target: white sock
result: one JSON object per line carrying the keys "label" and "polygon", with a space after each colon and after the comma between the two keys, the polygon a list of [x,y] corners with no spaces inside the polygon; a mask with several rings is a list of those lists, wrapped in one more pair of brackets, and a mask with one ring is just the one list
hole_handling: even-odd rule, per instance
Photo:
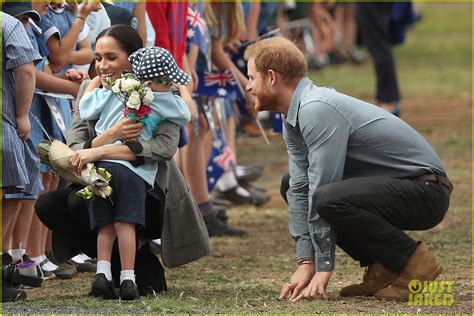
{"label": "white sock", "polygon": [[91,260],[91,258],[85,254],[83,253],[81,253],[77,255],[83,260],[84,263],[86,260]]}
{"label": "white sock", "polygon": [[84,258],[83,260],[80,254],[77,255],[71,258],[72,261],[76,263],[84,263]]}
{"label": "white sock", "polygon": [[111,267],[111,263],[108,261],[103,260],[99,260],[97,263],[97,267],[96,274],[103,273],[108,281],[110,281],[112,280]]}
{"label": "white sock", "polygon": [[46,263],[41,266],[41,269],[45,271],[51,272],[57,270],[58,268],[58,266],[53,263],[52,262],[48,260]]}
{"label": "white sock", "polygon": [[8,250],[8,252],[11,256],[13,260],[21,260],[23,255],[26,253],[26,249],[10,249],[12,250]]}
{"label": "white sock", "polygon": [[233,172],[234,171],[227,171],[220,177],[216,184],[217,189],[223,192],[234,188],[239,185],[238,184],[238,183]]}
{"label": "white sock", "polygon": [[134,270],[122,270],[120,276],[120,284],[125,280],[132,280],[135,284],[135,275]]}
{"label": "white sock", "polygon": [[241,196],[248,197],[250,196],[250,192],[244,188],[240,186],[239,185],[236,189],[236,192]]}
{"label": "white sock", "polygon": [[40,256],[31,258],[31,260],[35,261],[35,263],[39,265],[45,258],[46,260],[46,256],[44,255]]}

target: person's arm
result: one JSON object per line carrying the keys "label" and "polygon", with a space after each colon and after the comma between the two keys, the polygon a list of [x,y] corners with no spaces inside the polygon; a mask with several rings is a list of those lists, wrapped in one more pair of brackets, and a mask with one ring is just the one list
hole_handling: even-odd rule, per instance
{"label": "person's arm", "polygon": [[193,83],[193,90],[191,91],[196,91],[199,84],[199,78],[197,74],[195,66],[197,61],[199,51],[199,47],[196,45],[192,44],[188,44],[189,46],[189,51],[185,59],[185,65],[187,60],[187,66],[188,66],[190,70]]}
{"label": "person's arm", "polygon": [[[67,145],[84,156],[83,162],[91,162],[99,160],[98,158],[107,159],[117,159],[133,161],[137,164],[141,164],[148,161],[167,161],[171,160],[176,152],[180,137],[179,126],[166,120],[160,123],[158,129],[151,140],[135,142],[139,145],[133,146],[133,152],[130,146],[124,145],[104,146],[112,148],[102,148],[102,146],[114,143],[117,140],[124,140],[137,138],[141,130],[143,123],[128,119],[123,119],[100,135],[96,136],[95,132],[89,126],[88,121],[81,120],[79,110],[73,114],[73,120],[68,134],[67,141]],[[76,102],[79,102],[90,81],[85,81],[81,86],[81,91],[79,94]],[[83,149],[92,149],[89,151],[79,151]]]}
{"label": "person's arm", "polygon": [[258,37],[258,25],[261,6],[261,4],[260,0],[255,0],[257,1],[252,1],[250,9],[247,16],[246,17],[246,27],[247,31],[246,38],[248,40],[256,40]]}
{"label": "person's arm", "polygon": [[36,87],[41,90],[54,93],[62,93],[69,94],[75,97],[77,96],[79,89],[79,84],[75,82],[68,80],[63,79],[38,70],[35,71],[36,79]]}
{"label": "person's arm", "polygon": [[221,71],[229,69],[237,78],[245,92],[246,103],[246,107],[249,113],[255,113],[254,102],[253,96],[245,89],[248,83],[248,79],[238,68],[232,61],[224,50],[222,43],[218,38],[212,38],[212,50],[211,55],[212,61],[217,67]]}
{"label": "person's arm", "polygon": [[145,46],[147,42],[147,36],[146,15],[146,2],[139,1],[141,2],[135,2],[133,10],[133,14],[136,18],[138,22],[138,26],[137,31],[139,34],[143,42],[144,47]]}
{"label": "person's arm", "polygon": [[72,64],[81,65],[90,64],[94,58],[94,52],[92,51],[90,43],[87,38],[78,43],[77,48],[76,50],[72,52],[67,62],[67,64]]}
{"label": "person's arm", "polygon": [[[168,121],[164,121],[159,124],[159,128],[152,140],[144,141],[140,141],[123,145],[119,145],[92,147],[81,149],[77,149],[70,160],[71,164],[75,167],[78,173],[88,162],[94,162],[105,159],[129,160],[134,165],[141,165],[148,161],[168,161],[173,158],[178,146],[179,138],[179,126]],[[92,142],[88,142],[84,144],[92,144]]]}
{"label": "person's arm", "polygon": [[309,189],[307,200],[309,200],[308,211],[309,212],[308,223],[310,227],[309,231],[315,243],[314,248],[315,249],[316,269],[319,272],[326,272],[333,271],[335,267],[335,256],[336,234],[329,224],[320,217],[315,207],[315,198],[314,194],[317,188],[326,184],[342,181],[346,157],[347,146],[351,128],[350,124],[343,115],[328,104],[317,102],[312,102],[307,104],[300,106],[299,115],[299,127],[302,135],[305,141],[308,153],[308,167],[307,171],[308,177]]}
{"label": "person's arm", "polygon": [[248,82],[248,80],[245,75],[240,72],[240,71],[234,64],[228,55],[225,51],[221,41],[216,38],[212,38],[212,48],[211,57],[212,61],[217,67],[220,71],[231,70],[237,75],[237,79],[240,83],[244,90]]}
{"label": "person's arm", "polygon": [[15,110],[17,129],[18,136],[23,139],[28,140],[31,129],[31,125],[29,119],[29,112],[35,88],[35,67],[32,61],[31,63],[24,64],[13,69],[15,76]]}
{"label": "person's arm", "polygon": [[78,39],[82,29],[85,25],[85,20],[92,11],[96,11],[100,9],[100,2],[94,2],[84,1],[77,8],[77,14],[74,23],[68,32],[64,37],[60,38],[58,34],[49,34],[50,32],[54,32],[54,26],[44,32],[46,42],[49,52],[49,57],[52,70],[56,71],[66,66],[71,55],[74,47]]}

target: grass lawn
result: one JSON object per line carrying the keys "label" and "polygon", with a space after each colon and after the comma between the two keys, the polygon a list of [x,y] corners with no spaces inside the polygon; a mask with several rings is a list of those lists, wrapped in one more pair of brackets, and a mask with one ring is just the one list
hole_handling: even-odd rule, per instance
{"label": "grass lawn", "polygon": [[[410,306],[406,303],[380,302],[372,298],[339,298],[338,291],[344,286],[360,280],[363,270],[338,248],[336,269],[329,286],[329,300],[293,303],[277,300],[281,285],[288,280],[295,267],[294,244],[288,233],[288,210],[279,195],[280,176],[287,171],[287,159],[284,144],[279,136],[271,138],[271,146],[266,146],[261,139],[239,139],[239,159],[243,164],[258,161],[265,163],[266,173],[256,184],[267,188],[272,200],[260,208],[248,207],[233,208],[228,211],[231,223],[247,228],[251,234],[244,238],[212,238],[212,255],[203,259],[179,268],[167,270],[169,292],[150,298],[142,298],[131,303],[93,299],[87,296],[93,273],[81,274],[70,280],[47,280],[41,289],[28,290],[28,301],[3,305],[3,313],[264,313],[471,313],[471,197],[471,4],[440,4],[418,3],[417,8],[424,17],[408,35],[407,42],[395,49],[401,89],[403,95],[402,118],[424,135],[440,155],[455,186],[450,209],[444,221],[432,230],[409,233],[417,239],[423,240],[434,253],[444,268],[439,280],[453,281],[454,304],[450,306]],[[320,86],[332,86],[341,91],[366,100],[373,101],[375,83],[372,65],[368,62],[361,66],[345,65],[331,67],[310,75]]]}

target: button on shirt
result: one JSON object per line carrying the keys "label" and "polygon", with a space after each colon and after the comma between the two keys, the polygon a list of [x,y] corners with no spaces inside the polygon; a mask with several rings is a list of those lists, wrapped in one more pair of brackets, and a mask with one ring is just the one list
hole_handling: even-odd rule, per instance
{"label": "button on shirt", "polygon": [[318,210],[313,209],[312,197],[318,187],[350,178],[380,176],[396,178],[407,178],[420,176],[427,173],[446,175],[443,165],[435,152],[425,139],[405,122],[382,109],[373,105],[340,93],[330,88],[316,87],[309,78],[304,77],[298,83],[292,98],[284,124],[283,134],[289,157],[290,186],[287,195],[290,212],[290,233],[296,243],[297,258],[311,257],[315,256],[317,271],[330,271],[334,270],[336,234],[331,228],[318,214]]}

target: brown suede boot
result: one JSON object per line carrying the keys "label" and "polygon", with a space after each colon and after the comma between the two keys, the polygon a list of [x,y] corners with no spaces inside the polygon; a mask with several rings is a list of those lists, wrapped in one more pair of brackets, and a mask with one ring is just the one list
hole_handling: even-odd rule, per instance
{"label": "brown suede boot", "polygon": [[353,284],[342,288],[340,292],[340,296],[344,297],[355,296],[365,296],[374,295],[378,291],[385,288],[391,284],[397,279],[397,275],[387,270],[382,264],[376,262],[367,267],[364,273],[362,283],[358,284]]}
{"label": "brown suede boot", "polygon": [[375,294],[375,298],[380,299],[402,301],[407,301],[409,292],[408,284],[411,280],[416,279],[422,282],[434,280],[443,270],[434,257],[423,244],[420,243],[415,251],[412,255],[394,283],[390,286],[379,291]]}

